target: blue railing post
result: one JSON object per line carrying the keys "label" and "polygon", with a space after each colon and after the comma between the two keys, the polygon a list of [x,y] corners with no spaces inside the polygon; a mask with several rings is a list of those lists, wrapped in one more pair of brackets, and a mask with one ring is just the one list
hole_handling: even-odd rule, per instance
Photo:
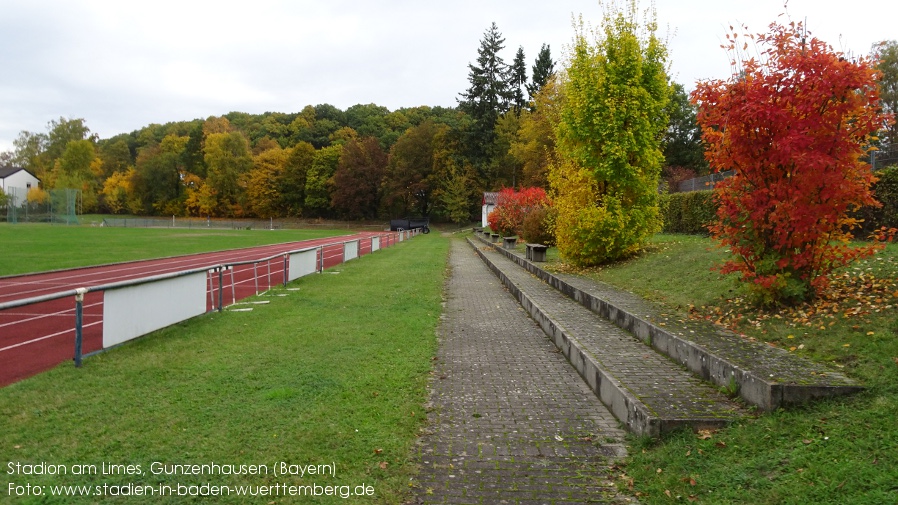
{"label": "blue railing post", "polygon": [[75,338],[74,361],[76,367],[79,368],[82,366],[83,328],[83,307],[84,295],[89,291],[85,288],[77,288],[75,298],[76,303],[75,318]]}

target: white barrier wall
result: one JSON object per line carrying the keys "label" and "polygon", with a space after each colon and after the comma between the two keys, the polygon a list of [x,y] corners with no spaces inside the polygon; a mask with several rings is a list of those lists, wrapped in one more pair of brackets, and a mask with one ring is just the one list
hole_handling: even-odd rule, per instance
{"label": "white barrier wall", "polygon": [[346,262],[353,259],[358,258],[359,254],[359,241],[355,240],[356,241],[344,242],[344,257],[343,261]]}
{"label": "white barrier wall", "polygon": [[309,249],[311,250],[301,251],[290,255],[289,260],[288,280],[292,281],[300,277],[317,272],[317,249]]}
{"label": "white barrier wall", "polygon": [[206,290],[207,272],[200,272],[189,275],[143,284],[105,291],[103,306],[103,347],[107,348],[201,314],[206,311]]}
{"label": "white barrier wall", "polygon": [[380,237],[378,236],[376,237],[372,237],[371,240],[371,248],[372,252],[376,251],[380,249]]}

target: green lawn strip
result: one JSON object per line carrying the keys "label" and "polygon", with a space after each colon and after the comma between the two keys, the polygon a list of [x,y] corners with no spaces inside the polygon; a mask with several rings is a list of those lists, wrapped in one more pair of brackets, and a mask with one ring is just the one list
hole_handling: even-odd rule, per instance
{"label": "green lawn strip", "polygon": [[248,247],[311,239],[348,234],[345,230],[229,230],[150,229],[66,226],[38,224],[2,224],[0,228],[0,242],[3,252],[0,256],[0,276],[86,266]]}
{"label": "green lawn strip", "polygon": [[[288,296],[258,296],[268,305],[251,305],[254,311],[211,313],[166,329],[87,360],[80,371],[68,364],[0,390],[0,460],[5,474],[0,483],[0,503],[7,500],[8,483],[118,485],[130,484],[301,485],[374,486],[375,498],[264,498],[216,497],[214,503],[401,503],[407,496],[414,469],[412,445],[426,417],[423,407],[428,377],[436,347],[435,329],[440,314],[448,241],[432,233],[349,262],[323,274],[306,277],[274,293]],[[178,476],[149,474],[151,462],[173,463],[264,464],[270,468],[278,462],[301,465],[336,464],[336,476]],[[6,466],[10,461],[26,463],[140,465],[144,475],[48,476],[9,475]],[[190,498],[85,498],[81,503],[186,503]],[[72,499],[27,499],[20,503],[70,503]]]}
{"label": "green lawn strip", "polygon": [[[796,325],[794,312],[756,322],[757,314],[743,305],[732,305],[741,293],[732,279],[710,269],[725,254],[707,238],[676,235],[658,235],[639,257],[583,273],[665,304],[685,314],[690,304],[700,313],[715,305],[745,311],[744,321],[735,328],[746,335],[841,369],[869,388],[855,397],[830,400],[759,416],[715,433],[680,433],[658,442],[636,439],[619,481],[626,490],[631,480],[641,502],[650,504],[677,501],[715,504],[898,503],[898,425],[895,418],[898,401],[898,297],[884,296],[878,310],[864,316],[846,318],[842,313],[816,313]],[[882,254],[846,269],[881,279],[898,277],[898,246],[892,244]]]}

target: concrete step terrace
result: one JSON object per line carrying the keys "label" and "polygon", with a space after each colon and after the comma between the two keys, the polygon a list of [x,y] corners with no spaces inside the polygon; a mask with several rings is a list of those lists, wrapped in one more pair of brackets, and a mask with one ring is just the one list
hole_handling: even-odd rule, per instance
{"label": "concrete step terrace", "polygon": [[474,249],[560,350],[602,402],[628,430],[636,434],[657,437],[678,428],[687,427],[694,430],[721,427],[744,415],[744,410],[717,389],[694,376],[670,360],[660,355],[629,333],[563,295],[516,265],[489,245],[468,240]]}
{"label": "concrete step terrace", "polygon": [[670,314],[669,310],[633,294],[603,283],[579,276],[549,272],[525,258],[522,251],[497,248],[497,252],[593,312],[627,330],[660,353],[679,363],[700,378],[728,390],[736,390],[744,401],[766,412],[815,399],[856,393],[863,389],[857,382],[828,367],[761,342],[749,340],[709,322],[692,320]]}

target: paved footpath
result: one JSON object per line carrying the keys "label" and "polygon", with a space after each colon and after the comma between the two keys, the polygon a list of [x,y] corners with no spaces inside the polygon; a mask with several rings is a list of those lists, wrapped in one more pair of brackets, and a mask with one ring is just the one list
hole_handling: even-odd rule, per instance
{"label": "paved footpath", "polygon": [[444,315],[439,330],[440,343],[432,386],[428,433],[422,438],[419,453],[418,495],[413,504],[520,504],[633,503],[632,499],[618,495],[611,482],[613,459],[624,455],[623,430],[571,366],[465,242],[453,239],[450,257],[451,272]]}

